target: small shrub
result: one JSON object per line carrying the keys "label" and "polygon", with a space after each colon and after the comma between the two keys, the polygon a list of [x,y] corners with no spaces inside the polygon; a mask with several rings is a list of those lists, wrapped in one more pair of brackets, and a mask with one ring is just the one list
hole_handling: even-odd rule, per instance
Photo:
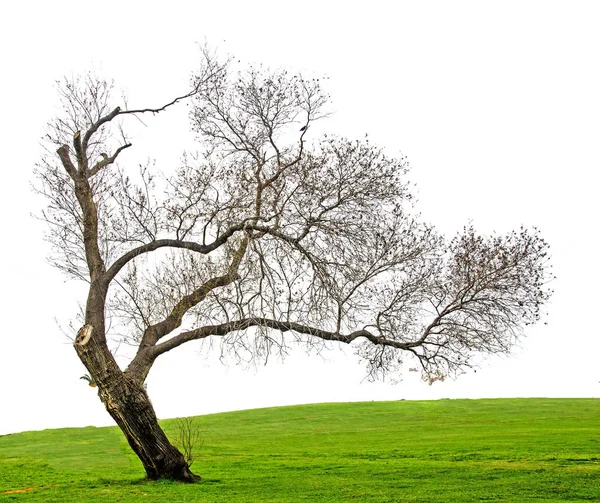
{"label": "small shrub", "polygon": [[174,443],[182,453],[187,464],[191,467],[196,456],[203,442],[201,440],[201,430],[199,425],[193,417],[176,418],[176,430]]}

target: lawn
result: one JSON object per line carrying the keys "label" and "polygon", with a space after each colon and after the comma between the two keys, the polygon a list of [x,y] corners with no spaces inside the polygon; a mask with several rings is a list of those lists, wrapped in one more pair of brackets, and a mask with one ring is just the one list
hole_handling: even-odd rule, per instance
{"label": "lawn", "polygon": [[[195,421],[202,430],[202,443],[192,470],[202,475],[202,483],[194,485],[146,481],[142,467],[117,428],[59,429],[0,436],[0,501],[65,502],[325,502],[346,501],[369,502],[493,502],[600,501],[600,399],[493,399],[348,403],[293,406],[199,416]],[[162,424],[170,435],[175,435],[176,421],[166,419]]]}

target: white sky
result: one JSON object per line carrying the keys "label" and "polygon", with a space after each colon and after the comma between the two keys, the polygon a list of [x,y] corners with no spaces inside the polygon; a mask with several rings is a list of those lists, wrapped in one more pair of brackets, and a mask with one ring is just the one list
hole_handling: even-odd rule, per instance
{"label": "white sky", "polygon": [[[399,384],[361,382],[366,374],[348,349],[308,358],[300,350],[285,361],[254,369],[224,366],[199,354],[197,346],[185,346],[159,359],[148,378],[149,392],[160,418],[272,405],[328,401],[523,396],[600,397],[598,294],[600,279],[597,266],[599,201],[597,172],[600,167],[600,3],[593,1],[341,1],[121,2],[4,2],[0,12],[2,119],[0,123],[3,167],[0,181],[1,255],[3,291],[0,355],[0,433],[50,427],[112,424],[95,393],[78,378],[86,371],[54,320],[68,323],[81,290],[45,263],[48,246],[42,240],[44,226],[30,217],[43,203],[29,191],[33,166],[40,155],[39,141],[57,103],[53,82],[63,76],[93,70],[112,79],[127,92],[131,106],[158,106],[184,91],[198,57],[196,42],[206,42],[245,61],[285,67],[317,76],[327,75],[336,115],[320,128],[351,137],[368,136],[393,156],[401,151],[410,159],[422,215],[444,232],[453,233],[470,221],[482,232],[505,232],[522,224],[538,226],[551,245],[556,281],[546,323],[532,328],[512,358],[486,360],[478,372],[429,387],[409,372]],[[155,157],[164,165],[177,161],[188,133],[184,106],[148,122],[148,129],[137,129],[133,149],[138,158]]]}

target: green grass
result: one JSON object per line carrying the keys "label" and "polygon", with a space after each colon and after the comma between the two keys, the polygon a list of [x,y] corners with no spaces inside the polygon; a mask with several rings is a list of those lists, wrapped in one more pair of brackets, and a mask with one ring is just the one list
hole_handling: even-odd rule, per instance
{"label": "green grass", "polygon": [[[130,451],[118,428],[60,429],[0,436],[0,501],[65,502],[326,502],[345,501],[368,502],[567,502],[600,501],[600,399],[499,399],[383,402],[314,405],[274,408],[201,416],[196,419],[203,431],[203,443],[193,469],[204,477],[202,483],[195,485],[145,481],[142,466]],[[175,434],[175,421],[166,420],[162,423],[169,434]]]}

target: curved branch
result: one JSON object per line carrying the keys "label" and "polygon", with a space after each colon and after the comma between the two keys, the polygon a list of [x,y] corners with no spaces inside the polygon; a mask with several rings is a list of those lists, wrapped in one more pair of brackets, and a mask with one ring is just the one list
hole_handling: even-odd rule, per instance
{"label": "curved branch", "polygon": [[113,163],[116,159],[120,152],[127,148],[133,145],[130,143],[126,143],[118,148],[113,155],[109,157],[105,154],[102,153],[103,159],[95,164],[87,173],[88,178],[90,178],[99,172],[103,168]]}
{"label": "curved branch", "polygon": [[172,338],[155,346],[152,351],[153,358],[173,349],[188,341],[200,339],[212,336],[224,336],[231,332],[244,330],[256,326],[271,328],[282,332],[291,331],[316,337],[324,340],[348,344],[361,337],[365,338],[375,345],[387,346],[402,350],[407,350],[423,344],[421,341],[413,342],[402,342],[389,339],[374,334],[365,329],[357,330],[346,335],[336,332],[319,329],[311,326],[293,322],[275,320],[262,317],[252,317],[221,324],[205,326],[194,330],[183,332]]}
{"label": "curved branch", "polygon": [[107,271],[104,279],[107,288],[108,285],[125,265],[138,256],[162,248],[167,247],[185,249],[203,254],[207,254],[223,245],[237,231],[242,230],[243,226],[239,225],[230,227],[227,231],[222,234],[210,244],[204,245],[195,242],[172,239],[159,239],[133,249],[123,255],[112,264]]}
{"label": "curved branch", "polygon": [[144,380],[153,362],[158,355],[154,353],[154,347],[161,338],[170,333],[181,325],[184,315],[191,309],[203,301],[211,291],[220,287],[227,286],[239,278],[238,272],[240,264],[248,247],[249,239],[247,235],[242,240],[232,259],[227,271],[224,275],[211,278],[189,294],[184,296],[173,308],[168,316],[161,321],[147,328],[144,333],[135,357],[128,368],[128,372]]}
{"label": "curved branch", "polygon": [[88,145],[91,138],[102,125],[111,121],[118,115],[122,112],[120,107],[115,107],[108,115],[102,117],[91,126],[87,131],[84,136],[82,143],[82,150],[84,154],[87,152]]}
{"label": "curved branch", "polygon": [[105,276],[106,287],[110,283],[123,267],[129,262],[138,256],[161,248],[168,247],[185,249],[203,254],[207,254],[215,250],[227,242],[230,237],[237,232],[243,230],[252,230],[271,235],[284,241],[292,245],[304,254],[311,260],[312,255],[299,244],[301,237],[291,237],[271,228],[246,222],[245,223],[231,226],[214,241],[206,246],[195,242],[172,239],[162,239],[156,240],[133,249],[123,255],[112,264],[108,269]]}
{"label": "curved branch", "polygon": [[184,315],[193,307],[202,302],[211,291],[219,287],[227,286],[238,278],[238,270],[242,259],[246,252],[248,244],[248,239],[246,236],[242,241],[227,271],[224,275],[212,278],[207,281],[188,295],[184,296],[174,307],[169,315],[162,321],[148,328],[139,347],[142,349],[149,346],[154,346],[158,340],[175,329],[180,326]]}

